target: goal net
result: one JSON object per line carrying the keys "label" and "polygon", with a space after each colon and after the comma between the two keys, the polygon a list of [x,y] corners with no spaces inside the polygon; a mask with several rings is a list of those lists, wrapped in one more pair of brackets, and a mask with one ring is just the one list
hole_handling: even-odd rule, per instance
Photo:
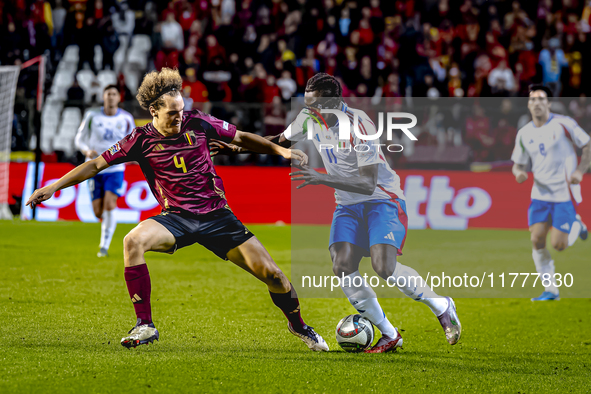
{"label": "goal net", "polygon": [[18,78],[21,66],[0,66],[0,219],[12,219],[12,215],[8,205],[9,191],[9,171],[12,137],[12,129],[14,113],[14,105]]}

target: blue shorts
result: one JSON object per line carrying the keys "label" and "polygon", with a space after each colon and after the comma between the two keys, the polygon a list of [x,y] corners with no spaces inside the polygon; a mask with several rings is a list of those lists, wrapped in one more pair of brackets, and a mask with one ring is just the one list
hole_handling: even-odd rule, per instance
{"label": "blue shorts", "polygon": [[93,201],[97,199],[103,198],[107,191],[109,191],[115,194],[120,197],[123,193],[122,189],[124,177],[124,172],[122,171],[110,173],[99,174],[89,180],[88,184],[91,195]]}
{"label": "blue shorts", "polygon": [[551,222],[552,227],[569,234],[572,224],[576,221],[576,213],[574,205],[571,201],[563,202],[550,202],[532,199],[531,203],[528,210],[528,225],[531,226],[536,223],[547,222]]}
{"label": "blue shorts", "polygon": [[370,246],[377,244],[389,244],[397,248],[400,255],[405,242],[408,220],[405,201],[398,198],[390,200],[376,200],[350,205],[338,205],[334,213],[331,228],[329,246],[338,242],[347,242],[358,246],[366,251],[365,256],[369,256]]}

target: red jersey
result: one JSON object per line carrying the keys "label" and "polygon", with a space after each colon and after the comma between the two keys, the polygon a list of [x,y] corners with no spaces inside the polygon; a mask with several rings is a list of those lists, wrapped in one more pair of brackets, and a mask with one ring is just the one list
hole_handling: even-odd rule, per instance
{"label": "red jersey", "polygon": [[107,163],[111,165],[133,161],[138,162],[155,198],[156,198],[163,210],[179,213],[204,214],[227,206],[222,179],[216,173],[209,152],[209,139],[214,138],[230,143],[236,134],[236,126],[197,110],[184,113],[180,133],[172,136],[165,137],[156,130],[151,122],[138,128],[102,154]]}

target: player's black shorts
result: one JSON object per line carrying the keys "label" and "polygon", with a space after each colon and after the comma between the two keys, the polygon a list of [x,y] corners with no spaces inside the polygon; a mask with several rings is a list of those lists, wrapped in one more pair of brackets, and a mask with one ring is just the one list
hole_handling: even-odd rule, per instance
{"label": "player's black shorts", "polygon": [[205,247],[222,259],[227,260],[227,253],[232,249],[240,245],[249,239],[254,236],[236,217],[230,209],[223,208],[201,215],[195,215],[183,213],[177,213],[163,212],[159,215],[150,218],[165,226],[176,238],[176,243],[174,247],[167,251],[167,253],[173,253],[178,249],[197,243]]}

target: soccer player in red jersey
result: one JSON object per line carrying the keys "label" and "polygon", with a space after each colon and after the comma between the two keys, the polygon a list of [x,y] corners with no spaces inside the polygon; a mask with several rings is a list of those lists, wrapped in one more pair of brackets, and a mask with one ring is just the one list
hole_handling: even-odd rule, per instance
{"label": "soccer player in red jersey", "polygon": [[197,110],[185,112],[181,94],[182,80],[177,70],[163,68],[161,72],[153,71],[145,76],[138,90],[137,99],[142,107],[149,110],[153,118],[152,122],[135,130],[95,159],[78,166],[56,182],[35,191],[26,204],[34,206],[48,199],[57,191],[80,183],[112,165],[133,161],[138,162],[154,196],[162,207],[162,213],[140,223],[124,239],[125,280],[137,317],[137,323],[121,341],[122,345],[129,348],[152,342],[160,336],[152,320],[150,301],[151,283],[144,255],[148,251],[173,253],[178,249],[198,242],[223,259],[229,260],[253,275],[267,285],[273,302],[286,316],[290,332],[300,338],[312,351],[327,351],[328,347],[322,337],[303,321],[296,292],[288,279],[255,236],[240,222],[228,207],[221,178],[216,173],[209,152],[208,142],[214,138],[255,152],[279,155],[305,163],[308,159],[303,152],[284,148],[255,134],[238,131],[235,126]]}

